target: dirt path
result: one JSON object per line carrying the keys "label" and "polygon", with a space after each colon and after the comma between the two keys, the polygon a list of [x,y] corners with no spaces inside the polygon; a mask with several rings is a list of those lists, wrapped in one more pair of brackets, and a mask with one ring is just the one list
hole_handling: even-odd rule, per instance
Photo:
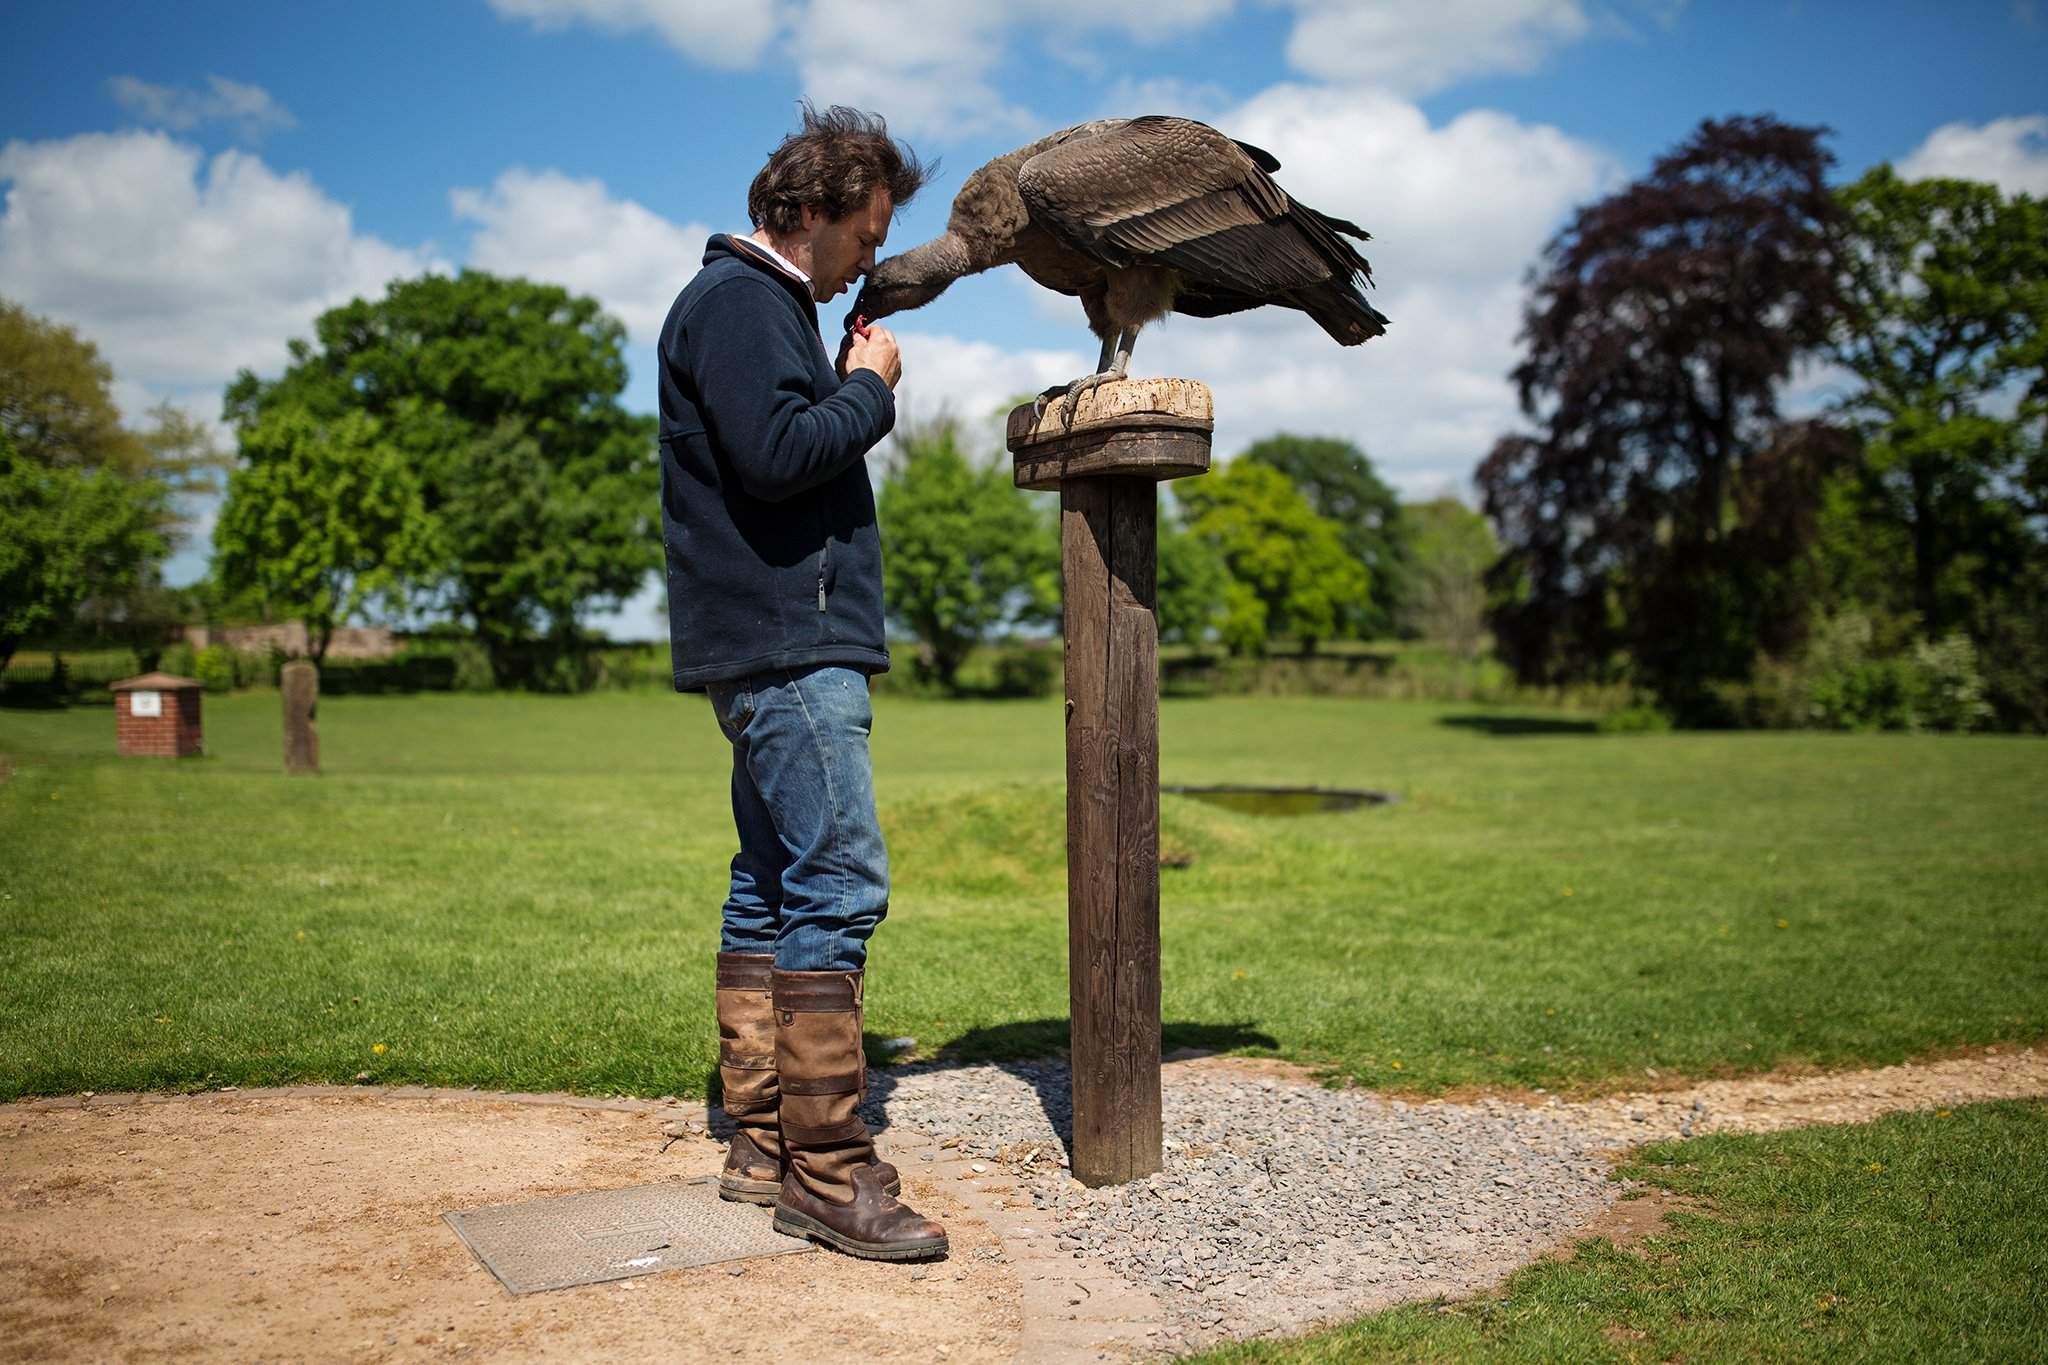
{"label": "dirt path", "polygon": [[[440,1220],[445,1210],[698,1175],[717,1169],[720,1146],[694,1133],[660,1152],[664,1120],[703,1121],[689,1106],[434,1091],[304,1088],[182,1097],[98,1096],[0,1106],[0,1361],[214,1357],[367,1361],[454,1358],[515,1361],[596,1359],[1001,1360],[1147,1356],[1151,1327],[1143,1298],[1102,1300],[1092,1270],[1015,1235],[998,1171],[978,1171],[913,1143],[898,1153],[913,1201],[948,1223],[954,1255],[924,1270],[814,1253],[683,1271],[517,1299],[505,1293]],[[1705,1082],[1568,1104],[1548,1096],[1480,1097],[1467,1105],[1538,1104],[1626,1145],[1685,1132],[1762,1131],[1805,1123],[1863,1121],[1889,1111],[2048,1093],[2048,1050],[2010,1048],[1939,1062],[1850,1073]],[[1209,1057],[1169,1064],[1166,1077],[1228,1070],[1306,1085],[1306,1072],[1278,1063]]]}
{"label": "dirt path", "polygon": [[1732,1080],[1699,1082],[1619,1094],[1563,1106],[1575,1119],[1603,1131],[1623,1146],[1661,1138],[1725,1132],[1763,1132],[1813,1124],[1863,1122],[1891,1112],[2048,1094],[2048,1048],[1986,1048],[1978,1055],[1862,1071],[1794,1076],[1765,1075]]}
{"label": "dirt path", "polygon": [[955,1253],[915,1279],[914,1268],[813,1253],[718,1265],[546,1294],[509,1296],[441,1221],[443,1211],[715,1172],[723,1154],[709,1138],[683,1139],[662,1154],[657,1105],[622,1112],[485,1098],[394,1099],[329,1092],[318,1096],[217,1094],[165,1102],[93,1101],[69,1110],[0,1109],[0,1360],[203,1358],[381,1361],[434,1357],[494,1360],[1003,1359],[1013,1355],[1019,1332],[1018,1288],[991,1252],[990,1232],[942,1189],[911,1185],[911,1197],[947,1222]]}

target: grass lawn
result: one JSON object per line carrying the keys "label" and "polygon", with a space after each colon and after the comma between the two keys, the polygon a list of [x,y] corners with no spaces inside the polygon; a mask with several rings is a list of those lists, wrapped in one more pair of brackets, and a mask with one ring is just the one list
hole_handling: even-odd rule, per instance
{"label": "grass lawn", "polygon": [[1672,1214],[1666,1231],[1627,1251],[1600,1240],[1583,1243],[1570,1263],[1542,1263],[1517,1273],[1494,1295],[1462,1303],[1401,1308],[1295,1341],[1249,1343],[1202,1356],[1203,1365],[1293,1365],[1345,1361],[1567,1361],[1776,1360],[2019,1361],[2048,1359],[2048,1242],[2041,1234],[2048,1217],[2048,1104],[2027,1101],[1892,1116],[1868,1125],[1813,1128],[1763,1136],[1716,1137],[1644,1148],[1619,1174],[1686,1196],[1697,1211]]}
{"label": "grass lawn", "polygon": [[[1163,704],[1164,780],[1370,786],[1400,794],[1395,806],[1276,821],[1165,797],[1164,842],[1193,865],[1163,872],[1164,1013],[1169,1041],[1277,1052],[1369,1084],[1432,1091],[1467,1084],[1600,1087],[1635,1075],[1882,1063],[1955,1046],[2048,1037],[2048,744],[2030,738],[1790,734],[1597,735],[1566,714],[1401,702],[1233,698]],[[725,792],[728,754],[701,698],[654,694],[330,699],[320,711],[324,777],[284,778],[276,694],[207,698],[207,758],[177,762],[115,759],[109,710],[0,711],[0,752],[14,765],[0,807],[0,1095],[347,1079],[701,1095],[713,1066],[711,957],[731,835]],[[868,1029],[968,1056],[1045,1054],[1066,1042],[1061,724],[1058,702],[955,704],[884,696],[877,701],[876,769],[897,894],[874,949]]]}

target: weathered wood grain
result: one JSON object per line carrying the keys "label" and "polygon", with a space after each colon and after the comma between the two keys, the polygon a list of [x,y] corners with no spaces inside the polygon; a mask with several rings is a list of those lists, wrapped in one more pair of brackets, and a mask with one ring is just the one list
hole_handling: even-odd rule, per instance
{"label": "weathered wood grain", "polygon": [[1111,531],[1109,486],[1103,480],[1081,480],[1062,487],[1062,547],[1065,605],[1070,1023],[1074,1110],[1074,1170],[1081,1179],[1084,1163],[1113,1148],[1118,1121],[1112,1058],[1115,976],[1117,797],[1116,735],[1108,707]]}
{"label": "weathered wood grain", "polygon": [[1069,950],[1074,1121],[1072,1171],[1084,1183],[1095,1185],[1133,1180],[1161,1168],[1158,664],[1156,609],[1157,480],[1205,471],[1209,463],[1209,398],[1206,386],[1164,379],[1103,386],[1086,395],[1071,426],[1055,413],[1040,418],[1026,405],[1010,415],[1010,440],[1019,486],[1060,489],[1065,615]]}
{"label": "weathered wood grain", "polygon": [[1129,474],[1160,481],[1206,473],[1210,465],[1210,433],[1165,427],[1111,432],[1088,432],[1062,443],[1052,443],[1020,451],[1014,457],[1014,481],[1018,487],[1034,491],[1053,491],[1070,479]]}
{"label": "weathered wood grain", "polygon": [[1122,1117],[1111,1158],[1114,1180],[1129,1180],[1161,1168],[1159,879],[1158,872],[1159,810],[1156,593],[1156,486],[1146,478],[1110,478],[1112,551],[1110,564],[1108,709],[1117,738],[1118,831],[1114,859],[1117,881],[1114,938],[1114,996],[1109,1069]]}

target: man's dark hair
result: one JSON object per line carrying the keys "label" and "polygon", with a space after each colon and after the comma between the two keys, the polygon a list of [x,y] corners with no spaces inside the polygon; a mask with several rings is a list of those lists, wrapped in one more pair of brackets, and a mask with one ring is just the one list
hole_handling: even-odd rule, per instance
{"label": "man's dark hair", "polygon": [[834,222],[865,206],[875,188],[885,188],[899,211],[934,175],[938,163],[921,163],[906,144],[890,139],[883,117],[836,104],[821,114],[807,101],[802,104],[802,128],[783,140],[750,185],[747,210],[754,225],[784,236],[801,230],[801,207],[808,204]]}

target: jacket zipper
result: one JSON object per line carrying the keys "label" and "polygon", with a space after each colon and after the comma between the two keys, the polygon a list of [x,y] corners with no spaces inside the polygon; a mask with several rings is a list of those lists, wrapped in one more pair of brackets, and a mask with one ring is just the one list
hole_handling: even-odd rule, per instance
{"label": "jacket zipper", "polygon": [[829,554],[829,541],[820,553],[817,582],[817,610],[821,613],[827,612],[827,591],[826,587],[827,565],[827,558]]}

